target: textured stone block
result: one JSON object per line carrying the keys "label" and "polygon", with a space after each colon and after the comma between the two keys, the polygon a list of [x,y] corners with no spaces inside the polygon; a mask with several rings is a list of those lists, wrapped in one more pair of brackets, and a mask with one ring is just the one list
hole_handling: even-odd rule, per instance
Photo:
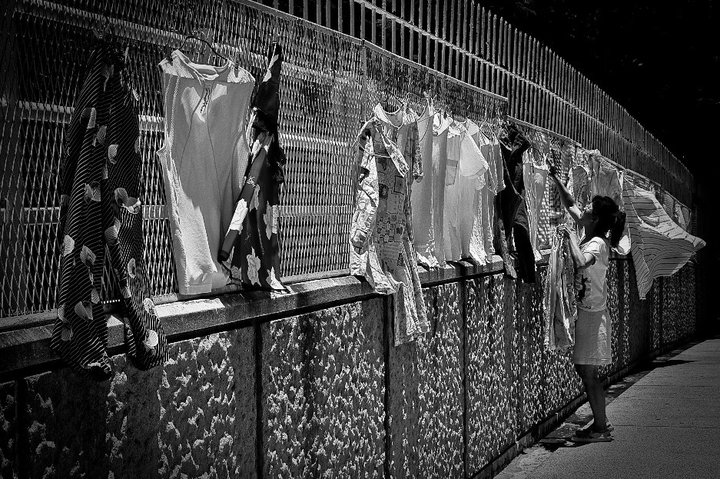
{"label": "textured stone block", "polygon": [[364,477],[383,475],[385,432],[384,425],[385,369],[383,339],[383,299],[374,299],[264,324],[262,328],[262,404],[264,471],[266,477]]}
{"label": "textured stone block", "polygon": [[95,383],[66,369],[31,377],[26,380],[27,403],[22,406],[28,419],[25,450],[28,456],[20,459],[31,477],[193,477],[205,475],[216,477],[252,477],[255,473],[255,417],[253,333],[250,328],[172,344],[168,364],[150,371],[139,371],[129,364],[124,355],[113,357],[116,375],[109,382]]}
{"label": "textured stone block", "polygon": [[390,420],[389,470],[392,477],[460,477],[464,474],[463,455],[464,430],[463,419],[464,402],[463,385],[463,322],[459,283],[424,289],[425,300],[431,324],[431,331],[417,341],[397,347],[389,346],[389,393],[388,412]]}
{"label": "textured stone block", "polygon": [[16,443],[17,423],[16,410],[16,386],[14,382],[10,382],[0,384],[0,477],[10,479],[18,477],[18,465],[16,461],[17,446]]}
{"label": "textured stone block", "polygon": [[173,345],[168,362],[165,366],[159,379],[159,395],[160,402],[157,439],[159,446],[159,476],[164,477],[197,477],[203,475],[221,478],[254,477],[256,473],[255,447],[256,423],[254,335],[252,327],[186,341]]}
{"label": "textured stone block", "polygon": [[110,389],[110,382],[97,383],[77,375],[68,369],[64,369],[27,378],[24,385],[26,402],[22,404],[23,416],[26,420],[22,449],[25,454],[19,458],[20,467],[28,472],[28,476],[33,478],[56,477],[107,477],[109,470],[108,432],[106,400]]}
{"label": "textured stone block", "polygon": [[512,322],[508,325],[508,317],[512,321],[513,315],[507,315],[506,299],[507,285],[501,274],[467,282],[466,292],[467,335],[465,357],[466,369],[467,433],[467,473],[471,476],[501,452],[513,439],[513,430],[515,419],[515,412],[511,405],[512,383],[509,356],[512,340]]}

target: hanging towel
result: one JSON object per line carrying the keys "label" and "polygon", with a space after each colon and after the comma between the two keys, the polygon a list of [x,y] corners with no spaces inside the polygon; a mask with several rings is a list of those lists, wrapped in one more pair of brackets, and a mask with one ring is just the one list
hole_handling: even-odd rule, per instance
{"label": "hanging towel", "polygon": [[626,176],[623,187],[623,199],[629,229],[632,240],[631,251],[636,273],[638,291],[641,301],[645,298],[652,285],[654,278],[671,275],[683,267],[693,254],[705,246],[705,241],[686,232],[669,217],[652,192],[638,187]]}
{"label": "hanging towel", "polygon": [[551,239],[551,251],[548,264],[546,286],[544,292],[543,303],[545,314],[544,343],[547,348],[555,350],[565,350],[574,344],[574,325],[577,313],[577,307],[575,299],[574,278],[574,266],[567,237],[556,230]]}
{"label": "hanging towel", "polygon": [[279,143],[278,128],[280,76],[283,56],[281,46],[274,42],[269,48],[267,70],[252,101],[249,141],[250,150],[244,182],[236,204],[233,216],[218,254],[218,259],[230,272],[231,281],[247,288],[270,290],[285,290],[280,280],[280,256],[278,236],[278,225],[280,190],[284,177],[285,154]]}
{"label": "hanging towel", "polygon": [[111,363],[106,350],[108,338],[107,321],[100,294],[107,252],[113,275],[119,287],[122,298],[118,315],[125,320],[125,339],[129,357],[138,368],[147,369],[163,363],[167,357],[167,342],[150,296],[144,257],[144,243],[142,230],[141,167],[138,112],[134,96],[124,78],[124,63],[117,49],[104,41],[90,56],[88,74],[82,87],[66,135],[66,144],[60,170],[61,206],[58,238],[62,238],[57,317],[52,334],[51,347],[70,367],[97,380],[107,380],[112,374]]}

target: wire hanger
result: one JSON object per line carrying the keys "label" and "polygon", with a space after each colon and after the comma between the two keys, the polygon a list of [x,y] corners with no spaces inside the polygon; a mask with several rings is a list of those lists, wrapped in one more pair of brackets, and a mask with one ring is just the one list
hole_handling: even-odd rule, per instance
{"label": "wire hanger", "polygon": [[226,56],[222,54],[216,50],[211,42],[193,32],[185,37],[184,41],[178,49],[182,51],[186,44],[188,40],[197,40],[206,45],[210,48],[211,52],[219,58],[221,58],[228,62],[232,61]]}

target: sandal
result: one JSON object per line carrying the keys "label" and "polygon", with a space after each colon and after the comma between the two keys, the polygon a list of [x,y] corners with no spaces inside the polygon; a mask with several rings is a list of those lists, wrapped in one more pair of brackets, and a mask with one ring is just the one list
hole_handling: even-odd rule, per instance
{"label": "sandal", "polygon": [[613,438],[609,427],[600,432],[596,431],[591,427],[588,428],[577,430],[575,434],[570,438],[570,441],[578,443],[611,442]]}

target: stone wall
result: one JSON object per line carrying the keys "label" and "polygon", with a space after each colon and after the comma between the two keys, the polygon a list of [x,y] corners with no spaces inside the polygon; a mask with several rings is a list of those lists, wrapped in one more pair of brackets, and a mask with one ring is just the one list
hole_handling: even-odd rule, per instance
{"label": "stone wall", "polygon": [[[542,296],[545,270],[540,268],[538,285],[519,284],[498,272],[427,283],[425,298],[431,318],[431,332],[420,341],[399,347],[392,346],[391,298],[374,296],[332,300],[332,308],[317,303],[314,311],[265,321],[257,320],[239,328],[172,342],[169,362],[164,367],[143,373],[130,366],[123,355],[113,356],[116,373],[112,380],[97,385],[64,368],[18,377],[0,384],[0,476],[4,478],[97,477],[127,478],[233,477],[469,477],[492,474],[494,461],[581,394],[581,386],[567,355],[544,349]],[[614,363],[603,371],[612,375],[693,335],[695,328],[694,266],[690,264],[673,277],[657,281],[646,301],[639,302],[630,260],[611,262],[609,308],[613,324]]]}

